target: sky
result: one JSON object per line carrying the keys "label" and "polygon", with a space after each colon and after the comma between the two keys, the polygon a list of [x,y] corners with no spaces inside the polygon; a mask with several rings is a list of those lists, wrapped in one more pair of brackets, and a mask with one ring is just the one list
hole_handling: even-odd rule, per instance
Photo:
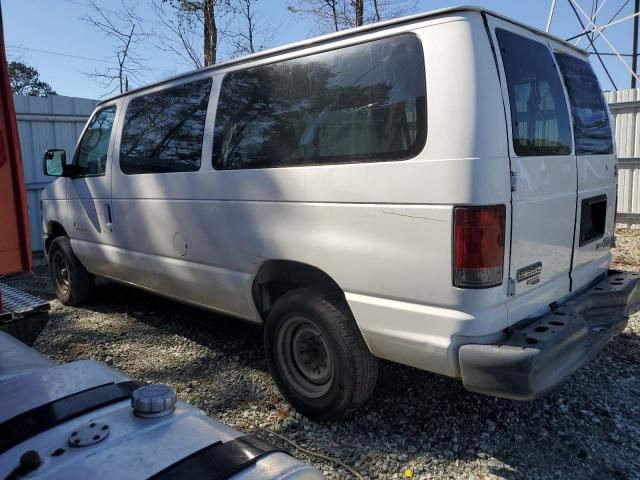
{"label": "sky", "polygon": [[[0,0],[8,59],[21,61],[35,67],[40,73],[42,79],[51,85],[58,94],[86,98],[104,98],[110,90],[86,74],[103,70],[113,63],[113,42],[81,18],[93,13],[87,0]],[[261,30],[273,32],[265,47],[273,47],[316,36],[322,32],[320,26],[312,18],[288,11],[289,0],[257,0],[257,22]],[[545,28],[551,0],[469,0],[465,3],[481,6],[541,29]],[[144,57],[147,70],[142,73],[141,84],[150,83],[194,68],[174,54],[161,50],[151,39],[140,46],[140,56]],[[601,53],[613,53],[606,40],[621,53],[630,54],[632,50],[632,19],[610,27],[595,43]],[[550,32],[562,38],[567,38],[583,31],[567,0],[558,0]],[[602,25],[622,7],[618,20],[633,14],[633,0],[598,0],[601,7],[596,23]],[[602,57],[618,89],[630,88],[630,72],[614,54]],[[126,1],[129,6],[134,5],[146,31],[163,28],[154,11],[149,0]],[[464,4],[464,0],[416,0],[415,13]],[[593,54],[592,63],[604,90],[615,88]],[[95,0],[107,10],[117,10],[120,6],[120,0]],[[575,0],[585,12],[591,13],[593,0]],[[230,47],[222,44],[221,61],[231,54]],[[579,46],[586,47],[588,43],[583,39]],[[625,57],[627,64],[631,66],[631,58]]]}

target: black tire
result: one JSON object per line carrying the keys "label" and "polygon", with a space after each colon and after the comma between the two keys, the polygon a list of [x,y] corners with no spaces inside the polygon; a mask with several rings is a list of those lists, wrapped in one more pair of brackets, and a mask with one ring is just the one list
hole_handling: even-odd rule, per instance
{"label": "black tire", "polygon": [[313,420],[329,420],[338,418],[358,408],[368,400],[374,389],[378,373],[378,361],[370,352],[350,312],[338,302],[307,288],[301,288],[286,293],[276,301],[266,319],[264,333],[266,355],[270,370],[281,392],[296,409]]}
{"label": "black tire", "polygon": [[56,297],[62,304],[75,306],[83,303],[92,295],[95,284],[95,277],[87,271],[72,251],[69,239],[61,236],[56,238],[51,242],[48,255],[48,266],[51,280],[55,290]]}

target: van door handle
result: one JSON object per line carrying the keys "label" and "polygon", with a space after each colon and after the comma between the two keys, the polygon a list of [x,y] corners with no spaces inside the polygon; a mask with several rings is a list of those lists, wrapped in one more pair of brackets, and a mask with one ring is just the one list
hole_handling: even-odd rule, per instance
{"label": "van door handle", "polygon": [[112,215],[110,203],[105,205],[106,209],[106,216],[107,222],[106,222],[110,230],[112,230]]}

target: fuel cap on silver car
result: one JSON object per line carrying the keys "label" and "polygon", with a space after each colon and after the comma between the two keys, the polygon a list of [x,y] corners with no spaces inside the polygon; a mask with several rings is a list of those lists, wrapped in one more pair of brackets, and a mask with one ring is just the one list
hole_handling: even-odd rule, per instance
{"label": "fuel cap on silver car", "polygon": [[131,404],[135,414],[140,417],[149,418],[164,416],[173,412],[177,401],[177,396],[174,388],[165,384],[154,384],[141,387],[133,392],[131,398]]}

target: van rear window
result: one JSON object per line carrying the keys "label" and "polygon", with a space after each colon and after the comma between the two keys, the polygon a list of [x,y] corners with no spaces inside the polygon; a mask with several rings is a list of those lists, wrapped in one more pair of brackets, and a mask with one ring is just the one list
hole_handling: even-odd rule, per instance
{"label": "van rear window", "polygon": [[180,85],[133,98],[127,107],[120,148],[120,168],[124,174],[166,173],[194,171],[200,168],[205,120],[212,80],[206,79]]}
{"label": "van rear window", "polygon": [[574,132],[577,155],[613,154],[613,142],[610,121],[604,97],[597,79],[591,67],[588,62],[566,54],[556,53],[556,58],[565,82],[570,101],[574,125]]}
{"label": "van rear window", "polygon": [[569,116],[563,88],[550,51],[545,45],[502,29],[495,29],[502,57],[506,78],[509,97],[514,151],[519,156],[563,155],[571,153],[571,133]]}
{"label": "van rear window", "polygon": [[215,120],[213,164],[216,169],[243,169],[374,161],[400,160],[414,156],[423,148],[426,137],[425,73],[421,43],[415,35],[405,34],[308,56],[229,73],[223,79]]}

